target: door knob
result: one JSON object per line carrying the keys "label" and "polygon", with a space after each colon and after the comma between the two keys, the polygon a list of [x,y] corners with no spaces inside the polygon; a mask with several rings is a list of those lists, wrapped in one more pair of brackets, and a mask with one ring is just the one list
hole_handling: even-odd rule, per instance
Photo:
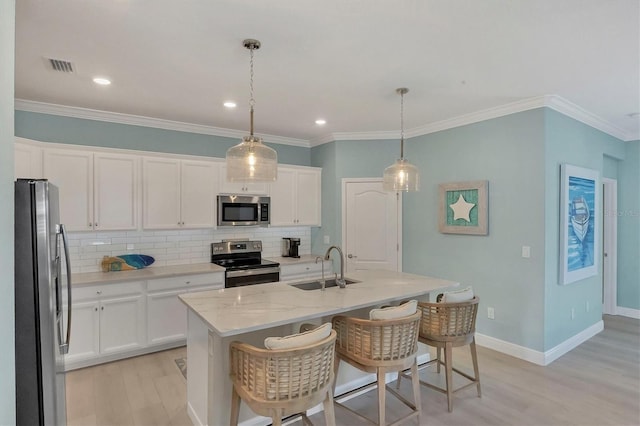
{"label": "door knob", "polygon": [[347,257],[350,258],[356,258],[358,257],[351,254],[348,254]]}

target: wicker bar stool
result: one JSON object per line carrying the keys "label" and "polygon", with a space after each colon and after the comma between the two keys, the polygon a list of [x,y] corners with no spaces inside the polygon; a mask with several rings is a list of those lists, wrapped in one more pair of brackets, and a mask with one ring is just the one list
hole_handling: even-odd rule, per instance
{"label": "wicker bar stool", "polygon": [[[452,413],[453,407],[452,394],[475,384],[477,388],[478,397],[481,397],[481,388],[475,341],[475,327],[479,298],[475,296],[470,300],[454,303],[434,303],[422,302],[418,303],[418,309],[422,314],[420,325],[419,342],[436,348],[437,352],[436,358],[426,363],[421,368],[436,363],[437,373],[440,373],[440,366],[444,365],[445,369],[446,389],[422,380],[419,382],[423,385],[446,394],[448,403],[448,411]],[[469,345],[471,354],[474,372],[474,377],[452,366],[452,348]],[[453,371],[470,381],[466,384],[453,390]],[[441,358],[441,349],[444,349],[444,362]]]}
{"label": "wicker bar stool", "polygon": [[335,426],[335,418],[333,402],[334,368],[336,332],[330,329],[328,337],[314,343],[290,349],[264,349],[240,342],[231,342],[230,347],[230,375],[233,383],[230,425],[237,426],[241,399],[258,415],[271,417],[274,426],[282,424],[282,418],[294,414],[301,414],[304,424],[311,424],[305,411],[323,402],[326,425]]}
{"label": "wicker bar stool", "polygon": [[[385,403],[387,390],[414,411],[393,423],[396,424],[415,417],[420,421],[421,409],[420,391],[416,360],[417,352],[417,342],[421,312],[415,311],[415,313],[400,318],[379,320],[364,319],[342,316],[337,316],[332,319],[333,327],[337,333],[336,350],[335,375],[337,376],[340,360],[344,361],[353,366],[363,371],[377,374],[377,382],[369,386],[378,386],[378,424],[385,425]],[[387,372],[399,372],[410,367],[413,374],[413,392],[414,402],[409,401],[395,390],[386,385],[385,378]],[[373,423],[374,421],[336,401],[336,405],[343,407],[358,416]],[[351,392],[362,391],[361,387]],[[412,307],[417,306],[414,300]]]}

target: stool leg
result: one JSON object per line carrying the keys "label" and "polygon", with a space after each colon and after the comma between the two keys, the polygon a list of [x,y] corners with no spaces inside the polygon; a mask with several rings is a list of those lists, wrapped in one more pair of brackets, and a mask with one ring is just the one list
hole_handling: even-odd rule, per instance
{"label": "stool leg", "polygon": [[336,353],[334,356],[334,381],[332,387],[332,395],[335,395],[335,390],[337,382],[338,375],[340,363],[340,359]]}
{"label": "stool leg", "polygon": [[477,358],[475,339],[475,336],[474,338],[470,343],[470,347],[473,365],[474,370],[474,374],[477,386],[477,391],[478,397],[481,397],[481,388],[479,374],[479,370]]}
{"label": "stool leg", "polygon": [[441,347],[438,346],[436,349],[436,362],[437,370],[436,370],[438,374],[440,373],[441,361]]}
{"label": "stool leg", "polygon": [[230,426],[237,426],[239,418],[240,398],[234,386],[233,385],[232,390],[230,421]]}
{"label": "stool leg", "polygon": [[272,416],[272,426],[281,426],[282,424],[282,420],[278,412],[277,411],[279,410],[273,410],[275,411]]}
{"label": "stool leg", "polygon": [[382,426],[386,425],[385,420],[385,415],[386,393],[386,384],[385,380],[386,372],[383,368],[378,368],[377,371],[378,398],[378,424]]}
{"label": "stool leg", "polygon": [[446,385],[446,389],[448,405],[448,411],[452,413],[452,395],[453,391],[452,368],[452,346],[451,342],[446,342],[444,350],[445,356]]}
{"label": "stool leg", "polygon": [[416,410],[418,413],[418,423],[420,426],[421,412],[421,401],[420,384],[420,380],[418,375],[417,360],[418,359],[414,359],[414,362],[411,367],[411,371],[413,388],[414,399]]}
{"label": "stool leg", "polygon": [[323,403],[324,412],[325,418],[325,422],[327,426],[336,426],[335,419],[335,413],[334,408],[333,393],[330,387],[327,391],[327,395]]}

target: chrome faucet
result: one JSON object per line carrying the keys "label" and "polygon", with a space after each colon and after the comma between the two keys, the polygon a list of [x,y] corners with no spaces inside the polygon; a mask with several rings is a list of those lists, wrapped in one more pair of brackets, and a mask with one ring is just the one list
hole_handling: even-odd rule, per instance
{"label": "chrome faucet", "polygon": [[346,283],[344,277],[344,256],[342,251],[340,247],[333,245],[327,249],[324,259],[329,261],[330,257],[330,250],[335,249],[339,252],[340,256],[340,278],[336,279],[336,283],[340,288],[344,288],[346,287]]}
{"label": "chrome faucet", "polygon": [[324,291],[325,289],[324,267],[324,261],[323,257],[319,256],[318,255],[315,259],[315,263],[317,264],[319,260],[321,262],[321,266],[322,276],[321,282],[322,288],[321,286],[321,291]]}

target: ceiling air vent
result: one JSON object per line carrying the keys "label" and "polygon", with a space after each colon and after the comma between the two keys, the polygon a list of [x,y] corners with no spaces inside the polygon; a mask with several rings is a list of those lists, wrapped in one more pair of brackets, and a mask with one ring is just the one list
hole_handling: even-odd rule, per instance
{"label": "ceiling air vent", "polygon": [[74,72],[74,68],[72,63],[68,61],[57,59],[48,58],[48,60],[53,70],[66,73],[72,73]]}

